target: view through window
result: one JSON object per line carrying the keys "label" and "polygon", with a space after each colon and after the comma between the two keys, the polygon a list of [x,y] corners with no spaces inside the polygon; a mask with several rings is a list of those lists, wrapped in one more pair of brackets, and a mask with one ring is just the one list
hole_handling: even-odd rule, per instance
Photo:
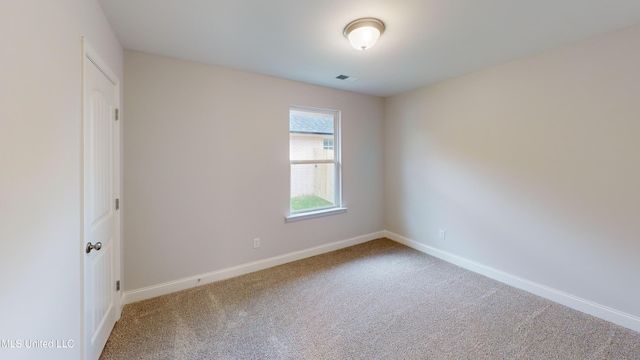
{"label": "view through window", "polygon": [[339,112],[332,110],[324,110],[296,107],[291,107],[289,121],[290,135],[290,168],[291,176],[290,209],[291,214],[324,210],[340,207],[340,174],[339,151]]}

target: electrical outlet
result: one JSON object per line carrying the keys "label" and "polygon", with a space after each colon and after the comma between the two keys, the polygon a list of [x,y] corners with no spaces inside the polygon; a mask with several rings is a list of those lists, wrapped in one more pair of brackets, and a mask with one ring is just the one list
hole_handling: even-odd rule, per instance
{"label": "electrical outlet", "polygon": [[440,229],[439,232],[439,239],[444,240],[445,240],[446,236],[446,234],[445,230]]}
{"label": "electrical outlet", "polygon": [[260,238],[255,238],[253,241],[253,248],[256,249],[260,247]]}

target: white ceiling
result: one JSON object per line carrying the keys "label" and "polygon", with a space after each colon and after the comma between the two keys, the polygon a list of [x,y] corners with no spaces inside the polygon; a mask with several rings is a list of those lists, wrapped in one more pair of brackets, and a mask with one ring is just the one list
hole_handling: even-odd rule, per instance
{"label": "white ceiling", "polygon": [[[640,0],[99,0],[122,45],[128,49],[258,73],[325,86],[381,96],[389,96],[549,49],[592,37],[624,27],[640,23]],[[345,25],[359,17],[376,17],[386,23],[386,30],[374,48],[364,52],[355,51],[341,33]],[[354,82],[342,81],[334,78],[342,73],[359,79]]]}

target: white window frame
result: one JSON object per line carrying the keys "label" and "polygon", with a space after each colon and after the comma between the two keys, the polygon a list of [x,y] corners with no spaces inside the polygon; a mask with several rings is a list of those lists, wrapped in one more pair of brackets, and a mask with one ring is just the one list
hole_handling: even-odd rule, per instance
{"label": "white window frame", "polygon": [[[303,113],[313,115],[331,115],[334,120],[334,146],[333,150],[334,154],[334,158],[325,160],[291,160],[290,156],[289,177],[289,213],[285,218],[286,223],[347,212],[347,208],[343,207],[342,200],[342,181],[341,142],[341,112],[338,110],[325,109],[299,106],[291,106],[289,113]],[[316,209],[295,211],[291,210],[291,170],[294,165],[302,165],[304,164],[334,164],[335,168],[334,175],[334,204],[333,206]]]}

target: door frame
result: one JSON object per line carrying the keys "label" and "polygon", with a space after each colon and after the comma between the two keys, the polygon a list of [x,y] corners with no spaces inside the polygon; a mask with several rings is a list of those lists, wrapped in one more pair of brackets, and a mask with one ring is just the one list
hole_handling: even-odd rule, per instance
{"label": "door frame", "polygon": [[[86,326],[85,311],[85,266],[86,254],[85,250],[86,242],[84,225],[85,221],[85,168],[84,164],[85,156],[85,102],[87,98],[86,79],[86,68],[89,62],[93,63],[107,78],[115,86],[116,90],[114,107],[120,109],[121,84],[118,78],[97,53],[87,39],[81,36],[82,46],[81,75],[81,105],[80,138],[80,246],[80,317],[81,321],[80,328],[81,358],[85,359],[86,347],[85,330]],[[113,258],[112,271],[113,279],[121,281],[121,287],[119,291],[114,291],[114,303],[116,315],[116,320],[120,319],[123,304],[122,299],[123,291],[121,277],[121,239],[122,207],[121,184],[121,168],[122,164],[121,153],[121,134],[122,128],[121,123],[122,117],[120,113],[117,126],[114,135],[115,139],[114,150],[114,197],[120,199],[120,210],[116,211],[115,220],[115,236],[113,240]]]}

